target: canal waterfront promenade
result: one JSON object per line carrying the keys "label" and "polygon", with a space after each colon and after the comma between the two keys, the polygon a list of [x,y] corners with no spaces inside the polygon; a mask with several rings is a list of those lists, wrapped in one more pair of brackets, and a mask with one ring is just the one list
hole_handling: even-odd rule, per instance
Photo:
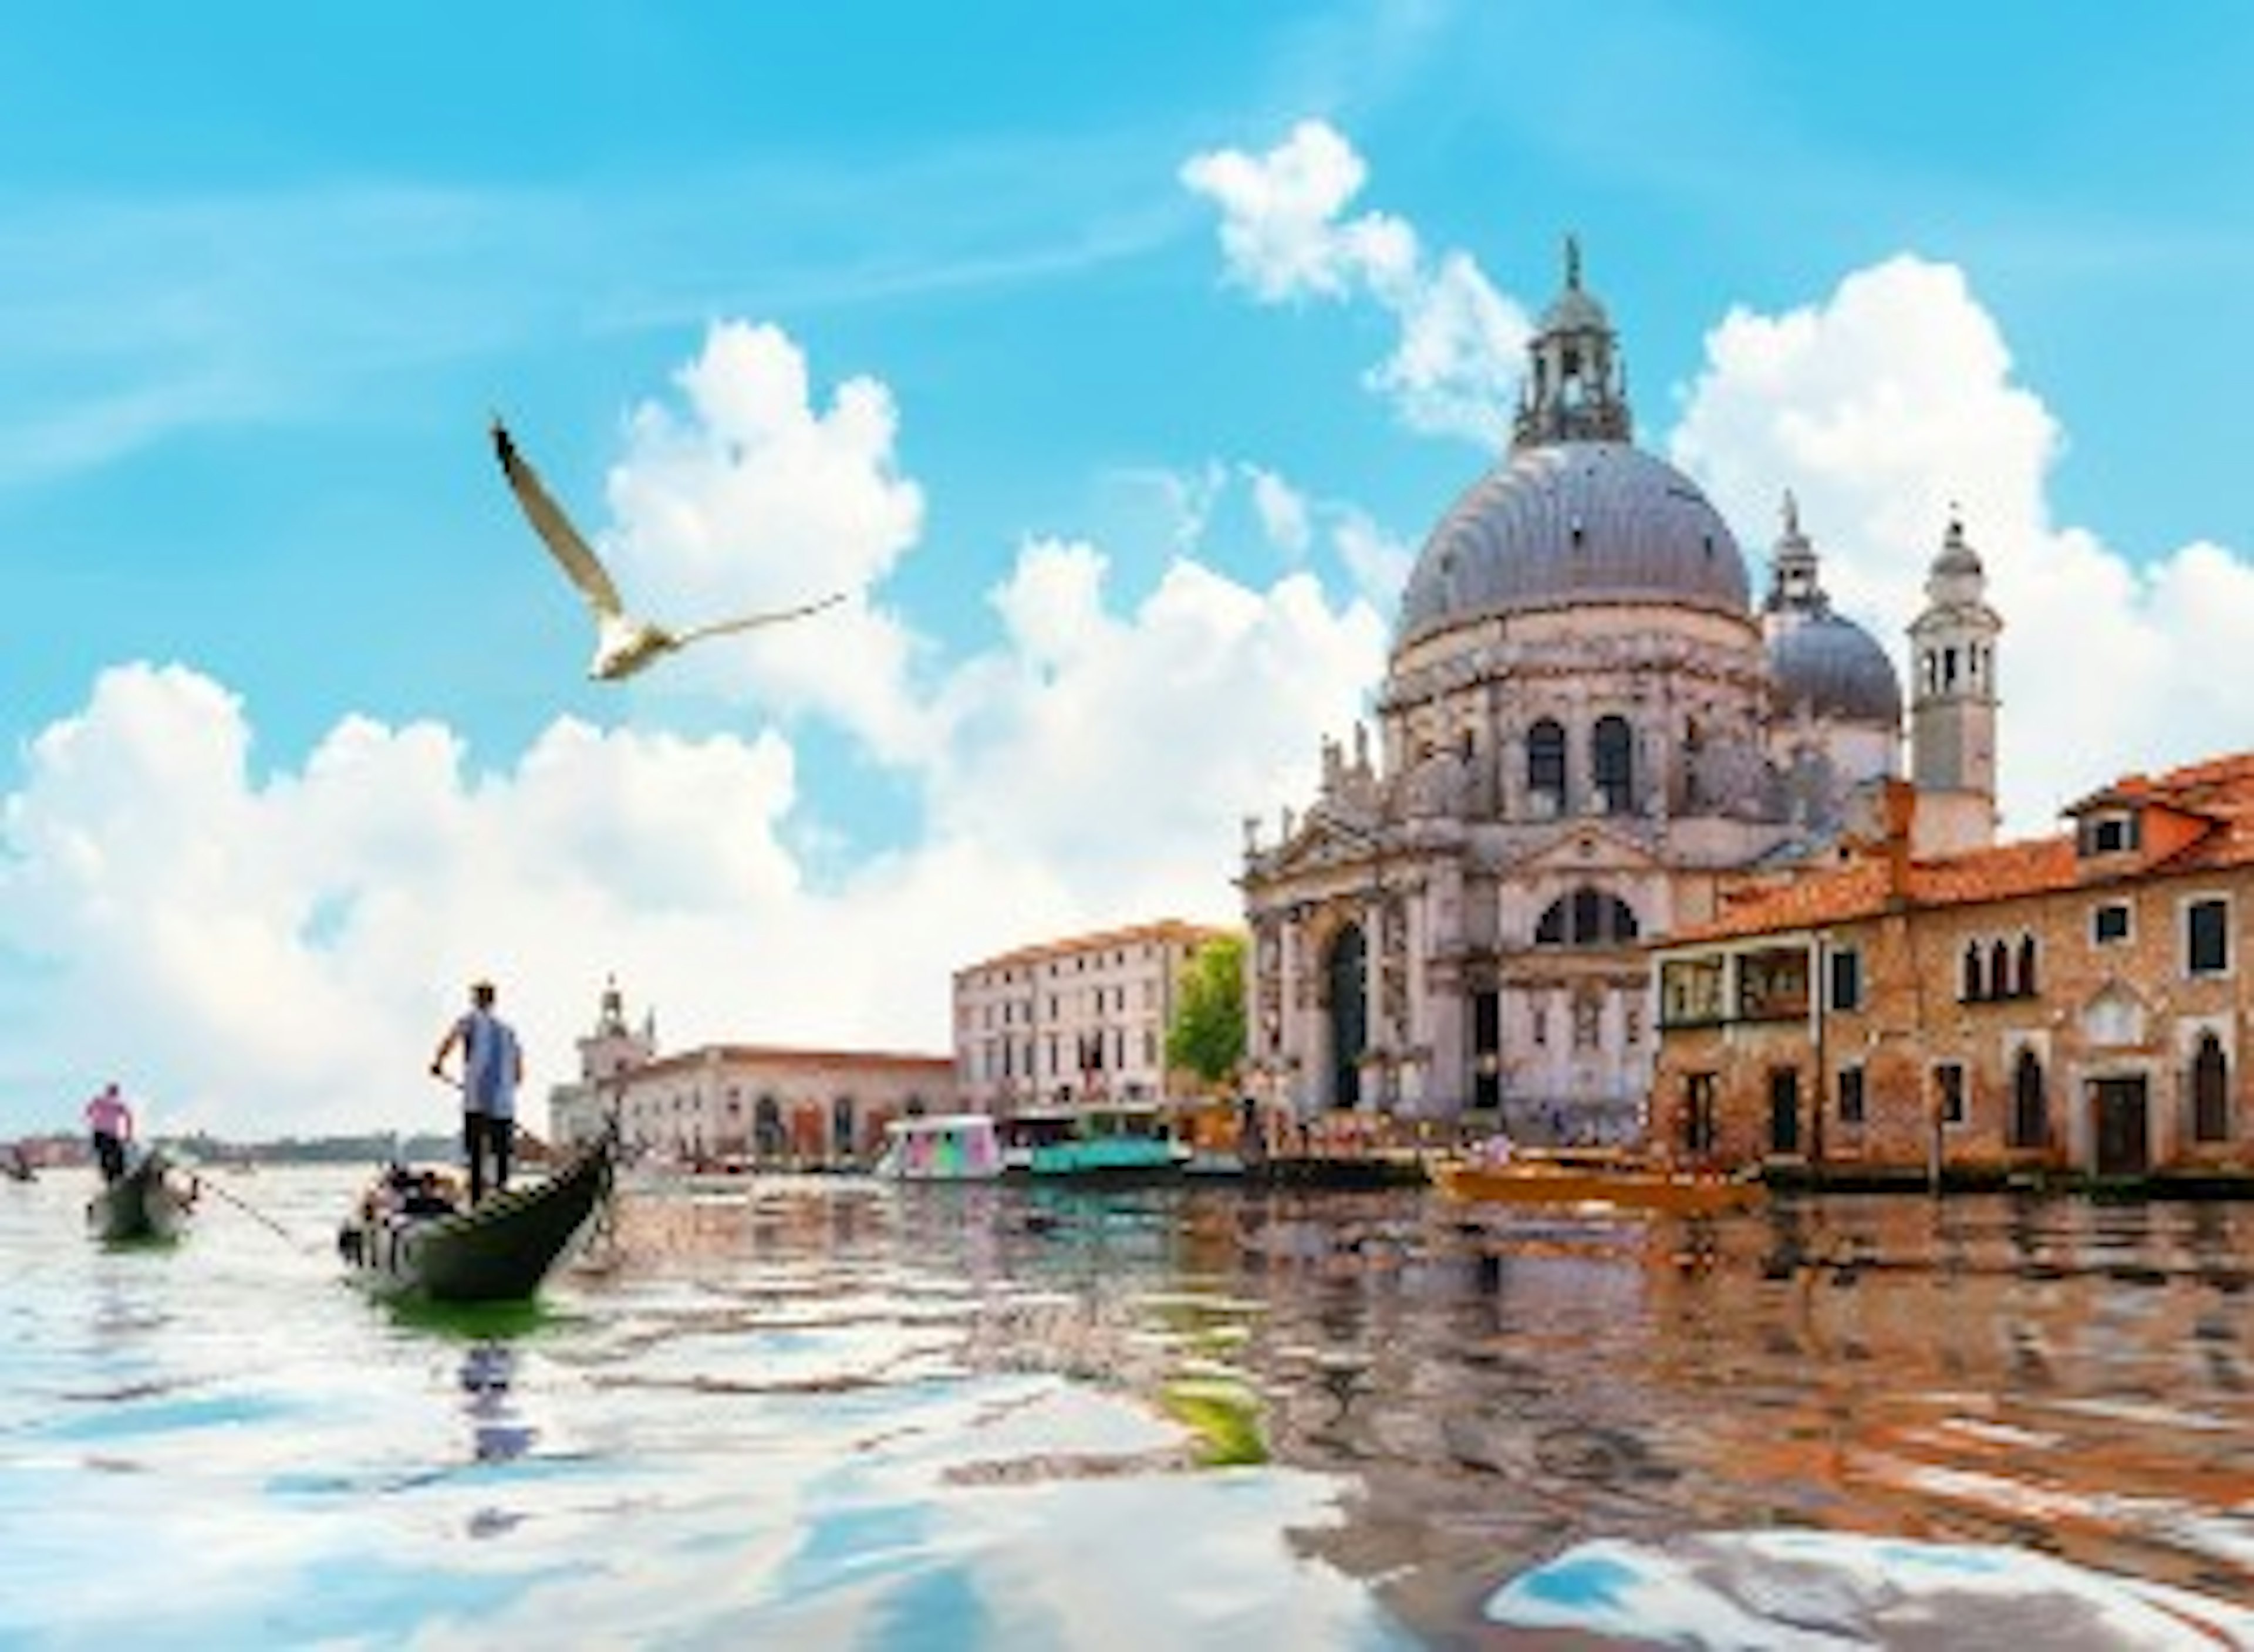
{"label": "canal waterfront promenade", "polygon": [[[1456,1208],[1425,1189],[885,1187],[859,1176],[746,1176],[726,1188],[630,1186],[605,1240],[529,1309],[430,1318],[386,1311],[341,1284],[326,1246],[353,1175],[294,1167],[263,1173],[247,1194],[284,1234],[217,1209],[172,1250],[105,1252],[76,1229],[82,1179],[59,1172],[0,1198],[0,1240],[16,1260],[0,1344],[0,1643],[62,1647],[128,1633],[155,1645],[591,1644],[1037,1647],[1515,1645],[1493,1603],[1594,1544],[1651,1561],[1783,1533],[1969,1545],[2114,1591],[2180,1589],[2214,1612],[2254,1611],[2254,1355],[2247,1312],[2254,1206],[1782,1196],[1760,1211],[1694,1221]],[[2050,1604],[2042,1646],[2142,1646],[2096,1612]]]}

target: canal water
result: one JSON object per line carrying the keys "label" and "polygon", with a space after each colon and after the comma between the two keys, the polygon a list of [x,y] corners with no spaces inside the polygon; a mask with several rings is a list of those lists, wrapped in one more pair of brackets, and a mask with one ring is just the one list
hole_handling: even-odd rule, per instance
{"label": "canal water", "polygon": [[1332,1648],[1536,1646],[2206,1648],[2254,1644],[2254,1206],[1830,1196],[1712,1220],[1465,1208],[1424,1191],[1328,1194],[1214,1186],[1089,1194],[978,1187],[888,1188],[849,1177],[626,1185],[608,1228],[535,1306],[443,1314],[387,1310],[340,1279],[330,1238],[358,1174],[325,1168],[214,1175],[190,1236],[170,1249],[104,1250],[83,1235],[84,1172],[0,1186],[0,1646]]}

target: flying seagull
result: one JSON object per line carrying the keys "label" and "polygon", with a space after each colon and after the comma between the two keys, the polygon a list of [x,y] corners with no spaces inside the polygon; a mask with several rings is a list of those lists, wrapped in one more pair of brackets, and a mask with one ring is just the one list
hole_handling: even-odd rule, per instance
{"label": "flying seagull", "polygon": [[796,620],[841,602],[846,593],[841,591],[812,603],[791,608],[762,612],[675,631],[626,612],[612,578],[592,549],[546,491],[497,417],[492,426],[495,448],[505,476],[528,522],[592,609],[598,634],[588,676],[599,681],[620,681],[636,673],[661,656],[704,638]]}

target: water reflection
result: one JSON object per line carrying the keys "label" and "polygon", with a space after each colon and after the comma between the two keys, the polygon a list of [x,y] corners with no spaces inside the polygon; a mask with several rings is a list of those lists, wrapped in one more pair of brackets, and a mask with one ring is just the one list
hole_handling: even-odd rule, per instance
{"label": "water reflection", "polygon": [[[816,1180],[763,1181],[728,1198],[639,1197],[621,1210],[620,1241],[638,1382],[695,1381],[683,1340],[752,1332],[791,1340],[756,1380],[760,1390],[896,1385],[950,1372],[1040,1372],[1140,1396],[1160,1416],[1185,1380],[1226,1385],[1270,1462],[1345,1477],[1345,1519],[1298,1534],[1302,1550],[1371,1582],[1404,1620],[1435,1640],[1473,1633],[1482,1600],[1503,1580],[1600,1537],[1661,1544],[1691,1534],[1796,1527],[2010,1545],[2254,1605],[2254,1416],[2244,1349],[2252,1212],[2233,1206],[1876,1197],[1788,1200],[1725,1217],[1613,1217],[1449,1206],[1425,1194],[1189,1189],[1101,1195],[977,1186],[900,1189]],[[1074,1475],[1222,1461],[1190,1441],[1176,1451],[1060,1449],[974,1472]]]}

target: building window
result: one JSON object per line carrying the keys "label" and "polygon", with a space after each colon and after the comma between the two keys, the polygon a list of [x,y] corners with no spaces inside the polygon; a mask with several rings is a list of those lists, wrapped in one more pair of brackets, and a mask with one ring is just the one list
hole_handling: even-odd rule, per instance
{"label": "building window", "polygon": [[1976,940],[1967,943],[1962,960],[1959,999],[1963,1002],[1978,1002],[1984,998],[1984,977],[1982,948]]}
{"label": "building window", "polygon": [[1865,1121],[1864,1069],[1860,1065],[1842,1067],[1838,1072],[1836,1087],[1838,1118],[1842,1126],[1861,1126]]}
{"label": "building window", "polygon": [[2040,1149],[2048,1145],[2049,1132],[2046,1083],[2040,1062],[2033,1049],[2022,1049],[2016,1060],[2013,1074],[2012,1122],[2008,1144],[2018,1149]]}
{"label": "building window", "polygon": [[1961,1124],[1966,1120],[1966,1105],[1964,1069],[1961,1063],[1948,1062],[1936,1065],[1933,1070],[1939,1121],[1945,1125]]}
{"label": "building window", "polygon": [[1666,961],[1661,967],[1661,1015],[1662,1026],[1689,1026],[1720,1021],[1725,1016],[1725,959],[1718,955],[1702,957]]}
{"label": "building window", "polygon": [[1626,719],[1614,714],[1599,718],[1592,730],[1592,782],[1597,790],[1600,809],[1608,814],[1631,813],[1635,808],[1634,733]]}
{"label": "building window", "polygon": [[2077,835],[2077,847],[2082,857],[2088,858],[2132,851],[2139,847],[2138,821],[2134,814],[2116,814],[2086,818],[2081,822]]}
{"label": "building window", "polygon": [[2094,945],[2115,944],[2129,941],[2132,934],[2132,907],[2127,902],[2110,902],[2098,905],[2092,909],[2090,922],[2091,939]]}
{"label": "building window", "polygon": [[1536,799],[1546,799],[1551,813],[1563,810],[1566,776],[1566,738],[1561,724],[1546,718],[1536,721],[1529,730],[1527,738],[1527,783],[1530,794]]}
{"label": "building window", "polygon": [[1713,1152],[1718,1138],[1715,1099],[1718,1079],[1712,1072],[1702,1072],[1685,1074],[1684,1144],[1686,1153],[1694,1158],[1702,1158]]}
{"label": "building window", "polygon": [[2214,1032],[2202,1032],[2191,1068],[2192,1130],[2194,1140],[2202,1143],[2223,1142],[2230,1138],[2228,1064],[2220,1042]]}
{"label": "building window", "polygon": [[1862,962],[1858,949],[1841,949],[1830,953],[1828,960],[1828,1008],[1834,1012],[1853,1012],[1862,1008]]}
{"label": "building window", "polygon": [[2185,908],[2185,955],[2187,973],[2194,976],[2227,974],[2230,967],[2229,950],[2229,902],[2218,897],[2191,901]]}
{"label": "building window", "polygon": [[1738,963],[1738,1016],[1746,1020],[1793,1019],[1807,1017],[1810,1007],[1809,958],[1803,947],[1768,948],[1740,955]]}
{"label": "building window", "polygon": [[1536,945],[1584,947],[1614,946],[1635,941],[1640,932],[1635,914],[1624,900],[1590,886],[1584,886],[1550,904],[1538,922],[1535,938]]}
{"label": "building window", "polygon": [[2018,995],[2024,998],[2039,996],[2038,943],[2032,933],[2021,936],[2019,945],[2015,985]]}

